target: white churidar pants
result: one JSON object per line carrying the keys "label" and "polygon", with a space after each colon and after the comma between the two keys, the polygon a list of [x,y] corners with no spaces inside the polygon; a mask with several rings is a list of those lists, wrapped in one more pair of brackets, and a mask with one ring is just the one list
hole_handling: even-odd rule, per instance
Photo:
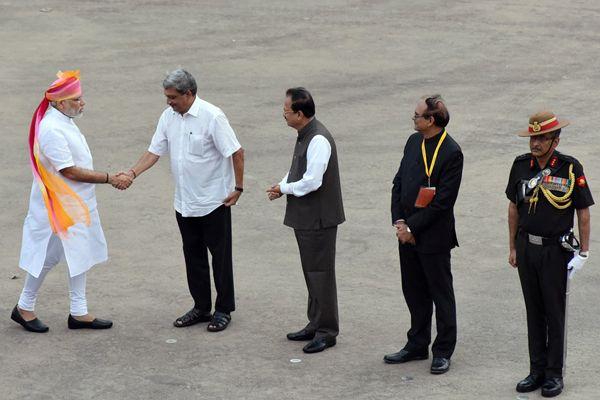
{"label": "white churidar pants", "polygon": [[[38,278],[36,278],[28,272],[24,287],[18,302],[19,308],[28,311],[34,311],[39,290],[48,272],[61,261],[64,259],[64,251],[59,237],[53,236],[49,242],[44,266]],[[69,278],[70,312],[72,316],[82,316],[88,314],[86,295],[86,272]]]}

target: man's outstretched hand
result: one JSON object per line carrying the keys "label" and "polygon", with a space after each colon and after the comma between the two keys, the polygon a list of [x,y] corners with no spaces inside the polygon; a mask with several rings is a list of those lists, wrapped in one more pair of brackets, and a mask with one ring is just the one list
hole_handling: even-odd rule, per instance
{"label": "man's outstretched hand", "polygon": [[267,195],[269,200],[271,201],[280,198],[282,195],[281,188],[280,190],[280,185],[272,185],[271,187],[266,190]]}

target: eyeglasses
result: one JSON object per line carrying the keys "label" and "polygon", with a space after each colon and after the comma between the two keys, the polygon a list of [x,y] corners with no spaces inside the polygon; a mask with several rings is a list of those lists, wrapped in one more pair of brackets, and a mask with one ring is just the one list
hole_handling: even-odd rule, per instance
{"label": "eyeglasses", "polygon": [[427,116],[418,114],[415,113],[412,118],[413,120],[417,120],[418,118],[429,119],[430,117],[431,116]]}
{"label": "eyeglasses", "polygon": [[293,114],[297,113],[297,111],[289,110],[284,110],[283,113],[284,117],[285,116],[291,113]]}
{"label": "eyeglasses", "polygon": [[84,100],[83,99],[82,97],[77,97],[79,98],[68,99],[66,99],[74,102],[80,103]]}

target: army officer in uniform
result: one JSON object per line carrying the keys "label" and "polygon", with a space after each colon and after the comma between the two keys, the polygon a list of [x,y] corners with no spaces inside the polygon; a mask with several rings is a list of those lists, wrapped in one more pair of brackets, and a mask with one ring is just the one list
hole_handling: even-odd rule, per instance
{"label": "army officer in uniform", "polygon": [[[553,397],[561,393],[563,388],[562,378],[564,359],[565,313],[567,282],[589,257],[590,218],[589,207],[594,204],[582,166],[575,158],[559,153],[556,149],[560,140],[561,129],[568,125],[568,121],[560,121],[552,112],[540,112],[530,117],[528,129],[518,134],[529,139],[531,152],[517,157],[513,163],[506,191],[509,202],[508,214],[509,234],[509,264],[518,270],[526,307],[530,364],[530,374],[516,386],[517,392],[530,392],[542,387],[542,396]],[[580,246],[572,232],[575,212],[578,219]]]}

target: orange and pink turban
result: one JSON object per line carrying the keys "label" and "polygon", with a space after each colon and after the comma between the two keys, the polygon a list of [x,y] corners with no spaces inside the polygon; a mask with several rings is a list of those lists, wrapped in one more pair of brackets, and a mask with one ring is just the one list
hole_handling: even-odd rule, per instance
{"label": "orange and pink turban", "polygon": [[58,79],[52,83],[46,91],[43,99],[34,113],[30,126],[29,141],[29,149],[31,165],[34,179],[38,182],[47,211],[50,224],[52,231],[62,238],[66,238],[68,228],[77,223],[84,223],[89,226],[90,222],[89,210],[86,204],[60,176],[48,171],[40,161],[40,150],[38,140],[39,126],[49,106],[50,102],[66,100],[80,97],[82,92],[78,70],[57,73]]}

